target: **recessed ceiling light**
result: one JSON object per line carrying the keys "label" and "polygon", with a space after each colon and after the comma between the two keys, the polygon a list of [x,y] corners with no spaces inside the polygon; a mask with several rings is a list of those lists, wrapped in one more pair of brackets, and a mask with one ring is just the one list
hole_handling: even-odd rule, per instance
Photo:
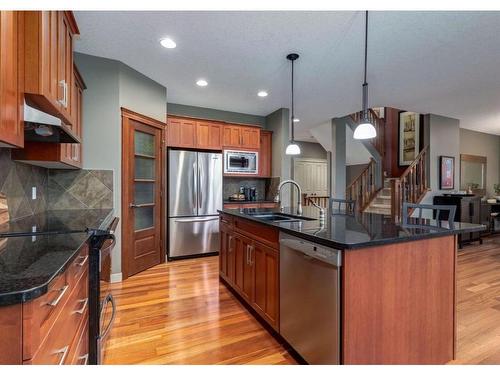
{"label": "recessed ceiling light", "polygon": [[301,121],[300,120],[299,118],[295,118],[294,117],[293,122],[297,123]]}
{"label": "recessed ceiling light", "polygon": [[170,38],[167,37],[160,40],[160,44],[164,47],[168,49],[172,49],[176,47],[176,43]]}
{"label": "recessed ceiling light", "polygon": [[256,94],[260,97],[267,97],[268,95],[269,94],[265,91],[260,91]]}
{"label": "recessed ceiling light", "polygon": [[208,84],[208,82],[207,81],[203,79],[199,79],[196,83],[198,86],[203,87],[207,86]]}

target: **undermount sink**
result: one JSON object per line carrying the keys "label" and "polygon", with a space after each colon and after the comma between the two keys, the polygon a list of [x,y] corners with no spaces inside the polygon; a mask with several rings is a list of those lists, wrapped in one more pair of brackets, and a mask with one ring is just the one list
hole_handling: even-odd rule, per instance
{"label": "undermount sink", "polygon": [[311,218],[299,216],[277,213],[264,213],[260,214],[256,213],[258,214],[251,214],[250,216],[263,220],[275,222],[289,221],[305,221],[316,220]]}

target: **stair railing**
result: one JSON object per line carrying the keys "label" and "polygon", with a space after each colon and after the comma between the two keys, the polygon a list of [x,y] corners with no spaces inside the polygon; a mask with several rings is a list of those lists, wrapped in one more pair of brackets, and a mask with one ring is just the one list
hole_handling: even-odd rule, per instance
{"label": "stair railing", "polygon": [[313,202],[324,208],[328,207],[328,204],[329,196],[319,196],[315,194],[309,195],[305,193],[303,194],[302,195],[302,204],[303,206],[307,206],[311,205],[311,202]]}
{"label": "stair railing", "polygon": [[377,171],[375,159],[371,158],[368,164],[361,172],[346,188],[346,199],[351,200],[355,200],[357,203],[357,209],[362,212],[375,197],[378,191],[376,184],[376,175]]}
{"label": "stair railing", "polygon": [[429,189],[428,173],[427,173],[429,153],[429,147],[427,146],[421,151],[412,163],[398,179],[391,179],[391,215],[395,220],[399,221],[402,216],[402,210],[403,202],[414,203],[419,203],[428,191]]}
{"label": "stair railing", "polygon": [[[368,109],[368,117],[369,121],[373,124],[376,130],[377,134],[375,138],[369,140],[383,158],[385,150],[384,143],[385,133],[384,124],[384,120],[378,117],[378,116],[373,109]],[[363,112],[362,111],[351,114],[351,117],[354,122],[358,124],[363,118]]]}

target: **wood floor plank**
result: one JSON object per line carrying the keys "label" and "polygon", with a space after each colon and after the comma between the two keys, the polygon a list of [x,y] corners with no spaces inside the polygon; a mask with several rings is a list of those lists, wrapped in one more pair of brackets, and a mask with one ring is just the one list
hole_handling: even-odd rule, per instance
{"label": "wood floor plank", "polygon": [[[117,317],[105,350],[104,363],[109,364],[296,364],[295,360],[260,324],[218,280],[218,257],[209,257],[173,262],[157,266],[132,277],[121,283],[112,284],[112,291],[117,303]],[[500,364],[500,236],[487,239],[482,246],[467,246],[459,252],[457,268],[457,359],[451,364]]]}

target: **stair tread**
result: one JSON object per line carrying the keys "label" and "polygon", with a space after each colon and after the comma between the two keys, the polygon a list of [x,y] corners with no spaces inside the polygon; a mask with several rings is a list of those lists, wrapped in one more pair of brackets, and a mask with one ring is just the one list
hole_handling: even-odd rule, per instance
{"label": "stair tread", "polygon": [[377,203],[373,203],[368,207],[375,208],[385,208],[390,209],[391,207],[391,205],[389,204]]}

